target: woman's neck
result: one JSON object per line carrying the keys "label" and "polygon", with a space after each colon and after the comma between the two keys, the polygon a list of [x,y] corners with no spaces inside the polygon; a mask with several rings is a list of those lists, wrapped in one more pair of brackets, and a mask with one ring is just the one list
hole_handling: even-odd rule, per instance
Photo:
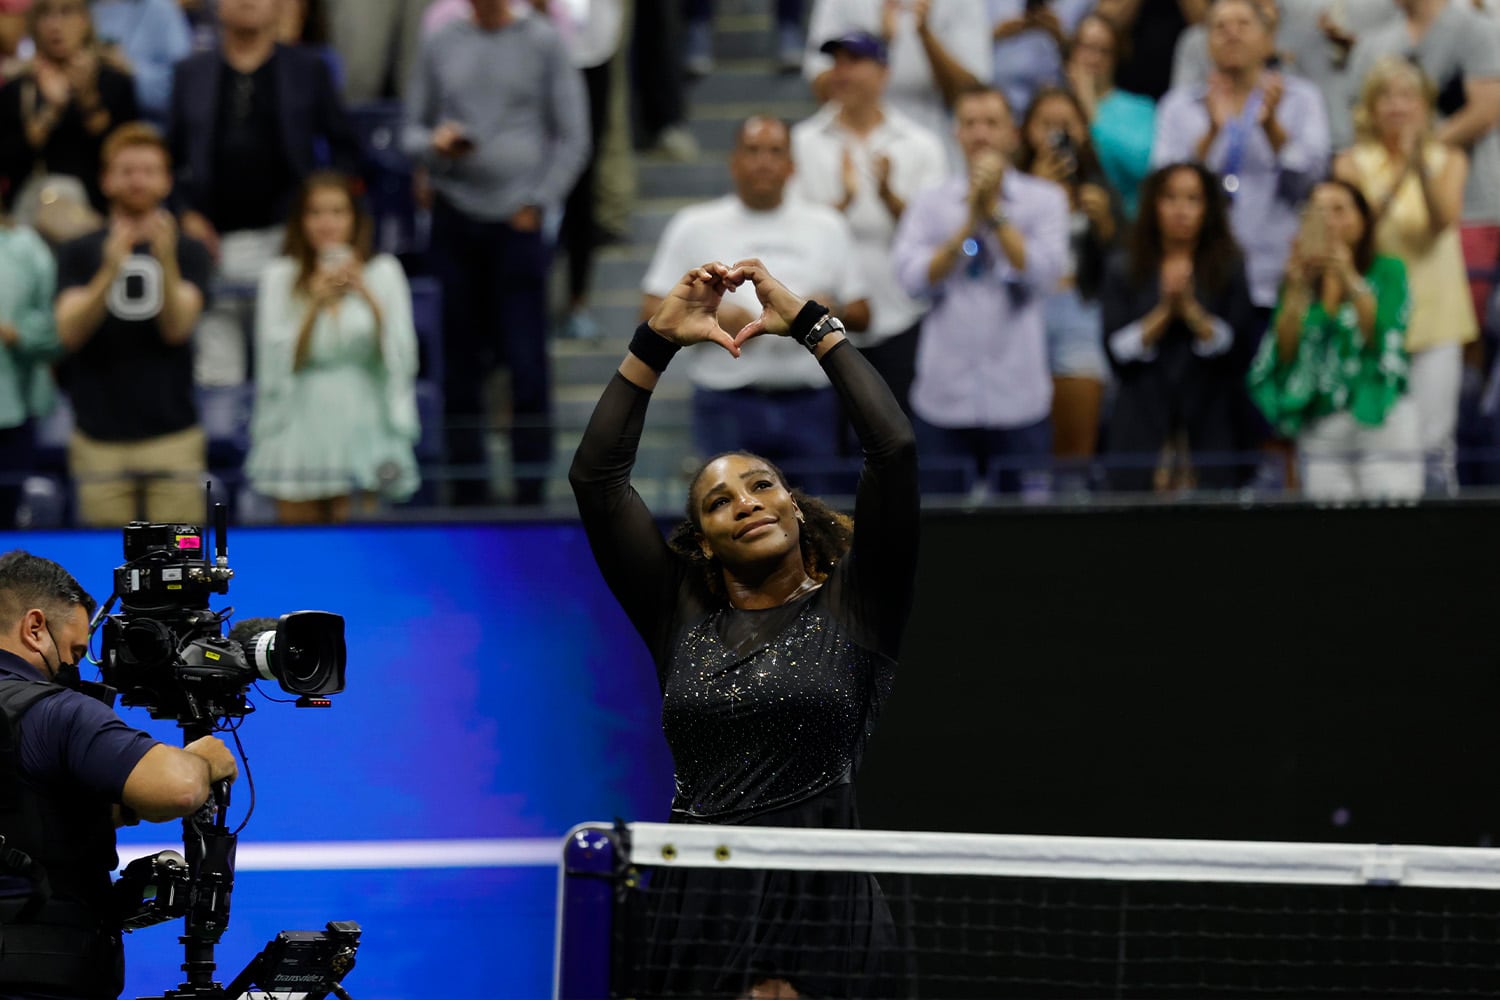
{"label": "woman's neck", "polygon": [[1163,243],[1162,256],[1163,260],[1182,257],[1192,257],[1196,249],[1196,240],[1176,240],[1164,238]]}
{"label": "woman's neck", "polygon": [[756,610],[778,607],[814,588],[816,583],[803,566],[800,549],[793,552],[795,559],[784,560],[770,573],[763,578],[747,579],[725,568],[723,578],[730,606],[743,610]]}

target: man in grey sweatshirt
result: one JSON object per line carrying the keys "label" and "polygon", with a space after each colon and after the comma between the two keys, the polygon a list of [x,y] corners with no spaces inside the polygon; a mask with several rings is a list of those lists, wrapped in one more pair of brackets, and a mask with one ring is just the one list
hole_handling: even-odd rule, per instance
{"label": "man in grey sweatshirt", "polygon": [[552,452],[547,349],[546,280],[552,252],[544,224],[546,214],[558,211],[585,162],[589,146],[586,96],[581,75],[571,64],[563,40],[545,18],[515,11],[508,0],[471,0],[473,17],[446,25],[425,41],[408,93],[403,147],[429,169],[433,190],[432,261],[443,291],[444,372],[447,460],[456,476],[450,498],[459,505],[488,502],[482,387],[486,373],[497,364],[510,368],[513,399],[511,441],[518,503],[540,503]]}

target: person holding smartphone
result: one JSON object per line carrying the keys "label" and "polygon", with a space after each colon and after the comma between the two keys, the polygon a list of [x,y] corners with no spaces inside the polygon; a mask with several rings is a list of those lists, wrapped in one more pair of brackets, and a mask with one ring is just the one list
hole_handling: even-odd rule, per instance
{"label": "person holding smartphone", "polygon": [[1124,227],[1118,202],[1112,197],[1087,132],[1087,121],[1081,103],[1071,91],[1049,86],[1037,92],[1021,124],[1017,166],[1028,173],[1060,185],[1068,193],[1070,267],[1043,304],[1052,381],[1053,456],[1057,461],[1057,490],[1065,495],[1088,488],[1088,464],[1096,449],[1108,367],[1100,336],[1101,313],[1098,295],[1108,254]]}
{"label": "person holding smartphone", "polygon": [[588,106],[582,74],[573,64],[562,36],[545,17],[519,16],[507,0],[470,0],[473,18],[450,22],[425,39],[407,97],[402,149],[428,169],[433,191],[431,253],[434,271],[442,287],[446,461],[453,471],[449,501],[460,506],[490,503],[484,384],[490,371],[503,365],[510,372],[511,398],[510,454],[516,471],[513,498],[517,504],[540,505],[553,454],[546,286],[554,245],[545,219],[563,204],[586,163],[590,146]]}
{"label": "person holding smartphone", "polygon": [[408,283],[400,264],[388,254],[370,256],[372,221],[356,200],[349,177],[321,172],[304,183],[288,227],[283,256],[269,265],[260,283],[256,315],[256,398],[246,472],[255,490],[276,500],[279,520],[285,523],[341,523],[377,498],[402,501],[416,491],[419,481],[413,449],[419,433],[413,381],[417,368],[417,350]]}
{"label": "person holding smartphone", "polygon": [[1265,337],[1247,379],[1253,399],[1278,432],[1296,439],[1302,465],[1303,490],[1314,500],[1342,500],[1359,498],[1416,499],[1423,491],[1423,469],[1417,408],[1407,392],[1411,360],[1404,346],[1410,302],[1405,268],[1399,259],[1374,253],[1376,216],[1356,185],[1335,179],[1316,187],[1293,246],[1270,337]]}

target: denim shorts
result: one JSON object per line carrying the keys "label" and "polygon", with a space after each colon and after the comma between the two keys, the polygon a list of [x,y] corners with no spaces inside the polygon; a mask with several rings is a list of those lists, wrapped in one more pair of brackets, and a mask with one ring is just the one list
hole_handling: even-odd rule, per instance
{"label": "denim shorts", "polygon": [[1102,314],[1098,301],[1083,301],[1075,289],[1066,289],[1049,296],[1044,303],[1044,318],[1051,374],[1055,377],[1089,378],[1105,382],[1108,372],[1107,361],[1103,347]]}

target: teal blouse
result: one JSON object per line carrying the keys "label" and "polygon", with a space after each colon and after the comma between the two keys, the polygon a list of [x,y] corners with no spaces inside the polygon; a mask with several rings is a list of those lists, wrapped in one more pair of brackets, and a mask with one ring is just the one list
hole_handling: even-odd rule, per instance
{"label": "teal blouse", "polygon": [[26,227],[0,225],[0,321],[16,328],[19,340],[13,347],[0,342],[0,428],[18,427],[30,417],[41,417],[50,412],[56,396],[49,365],[61,352],[54,321],[53,302],[56,285],[56,269],[51,250],[37,233]]}
{"label": "teal blouse", "polygon": [[1361,424],[1378,427],[1406,390],[1410,361],[1403,343],[1411,307],[1404,263],[1393,257],[1377,256],[1365,278],[1377,300],[1373,335],[1367,339],[1359,329],[1355,307],[1345,300],[1332,314],[1317,300],[1306,311],[1295,355],[1284,363],[1279,356],[1276,329],[1285,298],[1285,288],[1247,377],[1250,395],[1271,424],[1281,433],[1292,437],[1318,418],[1346,410]]}

